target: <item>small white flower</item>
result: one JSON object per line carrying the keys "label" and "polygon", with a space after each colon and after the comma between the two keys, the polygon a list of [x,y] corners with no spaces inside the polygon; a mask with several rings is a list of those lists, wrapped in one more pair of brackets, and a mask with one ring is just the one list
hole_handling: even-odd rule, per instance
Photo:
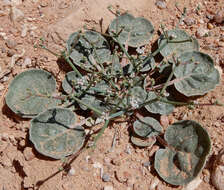
{"label": "small white flower", "polygon": [[133,109],[137,109],[139,106],[139,99],[135,97],[131,97],[130,99],[130,103]]}
{"label": "small white flower", "polygon": [[143,54],[145,50],[145,46],[141,47],[139,47],[141,46],[137,47],[136,51],[138,52],[136,53]]}

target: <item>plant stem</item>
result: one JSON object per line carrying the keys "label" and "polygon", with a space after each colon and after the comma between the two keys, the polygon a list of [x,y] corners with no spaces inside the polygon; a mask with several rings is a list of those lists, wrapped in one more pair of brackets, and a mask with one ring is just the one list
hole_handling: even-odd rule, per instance
{"label": "plant stem", "polygon": [[109,119],[112,119],[120,116],[124,114],[126,112],[124,111],[120,111],[118,112],[117,112],[113,114],[112,113],[109,117]]}
{"label": "plant stem", "polygon": [[172,71],[169,76],[161,91],[160,94],[162,97],[166,89],[169,84],[169,83],[172,78],[173,77],[176,66],[174,64],[174,69],[173,67]]}
{"label": "plant stem", "polygon": [[107,127],[108,127],[110,120],[106,120],[103,127],[102,127],[97,135],[94,139],[94,142],[93,147],[97,146],[96,145],[96,143],[98,140],[102,135]]}
{"label": "plant stem", "polygon": [[72,97],[70,97],[79,103],[85,106],[93,111],[100,116],[104,115],[103,114],[101,111],[94,107],[88,104],[87,104],[81,100],[74,96]]}
{"label": "plant stem", "polygon": [[61,56],[51,50],[47,48],[42,44],[39,46],[43,49],[46,50],[50,53],[58,58]]}
{"label": "plant stem", "polygon": [[70,60],[68,56],[65,55],[65,53],[63,53],[63,57],[66,61],[72,68],[76,73],[79,77],[82,77],[82,75],[77,69],[74,65]]}

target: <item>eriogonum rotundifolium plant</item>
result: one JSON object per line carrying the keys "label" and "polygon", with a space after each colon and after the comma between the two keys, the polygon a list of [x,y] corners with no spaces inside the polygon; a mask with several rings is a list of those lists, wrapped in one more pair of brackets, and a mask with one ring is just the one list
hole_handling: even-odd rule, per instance
{"label": "eriogonum rotundifolium plant", "polygon": [[[108,28],[108,32],[103,34],[92,30],[76,31],[69,36],[65,49],[59,56],[66,61],[60,64],[69,64],[73,70],[66,74],[61,85],[64,92],[56,92],[56,81],[53,75],[45,70],[33,69],[23,72],[15,77],[11,83],[6,98],[6,103],[11,110],[23,118],[32,118],[29,132],[29,136],[37,151],[46,156],[56,159],[62,159],[79,151],[84,146],[86,138],[85,129],[103,123],[102,127],[98,134],[91,135],[92,143],[87,142],[85,146],[95,145],[97,140],[108,126],[119,117],[128,117],[132,123],[132,131],[130,139],[134,146],[145,147],[150,147],[157,141],[166,147],[160,149],[156,152],[154,166],[160,177],[168,183],[175,185],[184,185],[194,179],[204,167],[206,159],[211,149],[211,143],[207,131],[196,121],[184,120],[174,123],[165,130],[156,119],[152,117],[156,114],[165,115],[172,113],[176,106],[193,106],[197,104],[189,97],[202,95],[215,88],[220,79],[219,73],[214,66],[213,59],[208,55],[199,51],[199,44],[196,39],[183,30],[177,28],[167,31],[162,27],[160,38],[153,43],[157,45],[157,49],[150,52],[148,47],[155,32],[153,25],[149,20],[141,17],[136,18],[128,13],[115,17]],[[76,119],[80,110],[84,110],[86,118],[81,122]],[[176,94],[181,94],[189,98],[189,101],[177,101]]]}

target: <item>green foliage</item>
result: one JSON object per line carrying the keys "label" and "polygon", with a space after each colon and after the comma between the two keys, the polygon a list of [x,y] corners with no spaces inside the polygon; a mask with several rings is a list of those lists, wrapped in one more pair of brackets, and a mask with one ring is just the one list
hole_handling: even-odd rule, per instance
{"label": "green foliage", "polygon": [[[199,45],[197,40],[194,38],[188,35],[185,31],[177,29],[173,29],[175,30],[170,30],[165,32],[165,34],[162,34],[159,39],[158,42],[158,44],[159,48],[163,46],[165,46],[166,47],[162,48],[160,52],[162,56],[166,57],[170,55],[175,54],[176,56],[182,54],[183,52],[197,50],[199,49]],[[177,42],[179,43],[174,43]]]}
{"label": "green foliage", "polygon": [[60,159],[64,157],[72,154],[76,152],[81,148],[83,144],[85,139],[85,135],[84,128],[80,126],[75,126],[76,122],[76,118],[73,112],[68,109],[60,108],[53,108],[41,113],[36,117],[31,120],[31,125],[29,133],[30,135],[30,139],[33,143],[36,149],[41,153],[45,155],[56,159]]}
{"label": "green foliage", "polygon": [[149,117],[144,117],[140,119],[135,121],[133,125],[134,132],[139,136],[142,137],[146,138],[147,137],[155,136],[159,134],[163,131],[163,129],[159,122],[153,118]]}
{"label": "green foliage", "polygon": [[[198,42],[184,31],[178,29],[166,31],[162,27],[162,34],[158,40],[158,49],[152,52],[145,52],[146,47],[152,37],[154,29],[150,21],[143,18],[135,18],[129,14],[124,14],[114,19],[108,29],[108,33],[104,34],[89,30],[75,32],[71,34],[67,42],[66,50],[62,52],[61,56],[71,67],[73,71],[67,73],[62,83],[63,92],[54,93],[56,86],[55,80],[51,74],[45,71],[37,70],[26,71],[18,75],[11,83],[6,98],[6,104],[17,114],[23,117],[34,117],[31,122],[30,139],[38,151],[45,155],[56,159],[60,159],[77,152],[83,145],[85,138],[84,127],[92,127],[97,124],[103,123],[101,130],[96,134],[90,135],[94,145],[107,127],[118,117],[125,117],[131,124],[133,128],[130,140],[134,145],[141,147],[151,147],[157,140],[162,138],[163,130],[159,122],[151,116],[171,114],[175,106],[188,105],[194,106],[194,102],[177,102],[173,99],[174,87],[183,95],[188,96],[202,95],[215,88],[220,79],[219,73],[214,67],[213,59],[208,55],[197,51],[199,47]],[[179,121],[166,129],[164,142],[168,144],[166,148],[158,151],[155,157],[155,168],[159,175],[168,183],[178,185],[186,184],[196,177],[203,167],[210,148],[210,142],[208,134],[200,125],[193,121]],[[76,114],[84,113],[85,120],[77,124],[74,113],[66,108],[74,105]],[[160,62],[156,61],[155,56],[160,56]]]}
{"label": "green foliage", "polygon": [[165,133],[165,139],[169,146],[165,149],[160,149],[156,152],[155,159],[155,168],[157,172],[160,176],[163,179],[167,182],[174,185],[183,185],[188,183],[196,177],[205,165],[206,158],[210,152],[211,146],[211,142],[209,136],[207,132],[201,125],[194,121],[187,120],[183,120],[176,123],[168,127]]}
{"label": "green foliage", "polygon": [[109,27],[109,32],[112,37],[115,34],[120,34],[117,36],[115,36],[116,41],[118,41],[123,44],[126,44],[131,47],[137,47],[142,46],[148,43],[151,38],[154,31],[154,29],[151,23],[151,22],[146,19],[141,17],[135,18],[132,15],[128,14],[124,14],[114,19],[111,23]]}
{"label": "green foliage", "polygon": [[186,52],[180,55],[181,56],[178,58],[178,62],[183,63],[178,66],[177,66],[174,72],[175,77],[177,78],[177,82],[174,83],[175,86],[177,90],[187,96],[203,95],[209,91],[215,88],[215,87],[219,82],[220,78],[218,70],[214,68],[214,64],[212,58],[208,55],[200,52],[194,51],[190,51],[192,52]]}
{"label": "green foliage", "polygon": [[13,112],[19,115],[24,118],[31,118],[35,116],[39,113],[47,109],[55,106],[59,104],[60,100],[50,97],[55,92],[56,88],[56,82],[54,77],[50,73],[43,70],[36,69],[32,69],[24,72],[16,76],[10,84],[8,92],[6,98],[6,103]]}

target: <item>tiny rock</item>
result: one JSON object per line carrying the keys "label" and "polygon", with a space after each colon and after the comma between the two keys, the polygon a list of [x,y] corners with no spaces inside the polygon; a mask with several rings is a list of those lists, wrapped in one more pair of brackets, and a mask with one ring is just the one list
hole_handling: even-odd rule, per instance
{"label": "tiny rock", "polygon": [[203,28],[199,28],[196,32],[196,36],[199,38],[206,37],[204,36],[208,35],[208,30]]}
{"label": "tiny rock", "polygon": [[17,45],[17,44],[15,40],[7,39],[6,42],[6,46],[11,49],[14,49]]}
{"label": "tiny rock", "polygon": [[24,151],[23,152],[25,159],[25,160],[29,161],[33,159],[35,156],[33,152],[31,147],[26,147]]}
{"label": "tiny rock", "polygon": [[224,22],[224,10],[219,10],[221,11],[218,11],[214,17],[214,21],[219,24],[222,24],[220,23]]}
{"label": "tiny rock", "polygon": [[102,190],[113,190],[113,186],[104,186],[104,189]]}
{"label": "tiny rock", "polygon": [[11,7],[10,14],[10,18],[12,22],[19,21],[23,19],[24,17],[24,13],[20,10],[14,7]]}
{"label": "tiny rock", "polygon": [[105,182],[109,182],[110,180],[110,175],[108,173],[104,173],[102,176],[102,180]]}
{"label": "tiny rock", "polygon": [[26,57],[22,66],[24,68],[33,66],[32,65],[32,60],[28,57]]}
{"label": "tiny rock", "polygon": [[4,90],[4,85],[0,83],[0,91]]}
{"label": "tiny rock", "polygon": [[197,189],[197,188],[200,184],[202,181],[199,176],[192,181],[182,188],[182,190],[193,190]]}
{"label": "tiny rock", "polygon": [[145,162],[143,164],[144,167],[148,167],[151,166],[152,163],[149,161]]}
{"label": "tiny rock", "polygon": [[169,124],[169,120],[167,115],[161,115],[160,118],[160,123],[163,127],[167,128]]}
{"label": "tiny rock", "polygon": [[184,23],[188,26],[193,26],[191,25],[195,24],[195,20],[194,19],[190,17],[186,17],[184,20]]}
{"label": "tiny rock", "polygon": [[160,9],[165,9],[166,7],[166,2],[163,0],[157,0],[156,2],[156,6]]}
{"label": "tiny rock", "polygon": [[6,5],[13,5],[11,6],[15,5],[16,6],[22,4],[22,0],[3,0],[3,3]]}
{"label": "tiny rock", "polygon": [[25,24],[22,26],[21,37],[25,38],[23,37],[26,37],[28,29],[27,24]]}
{"label": "tiny rock", "polygon": [[74,176],[75,174],[75,169],[72,167],[68,172],[69,177],[70,176]]}
{"label": "tiny rock", "polygon": [[215,27],[210,23],[208,23],[207,26],[207,28],[211,30],[212,29]]}
{"label": "tiny rock", "polygon": [[159,148],[159,146],[157,145],[153,145],[151,149],[149,151],[149,157],[152,157]]}
{"label": "tiny rock", "polygon": [[217,157],[216,155],[216,159],[213,165],[213,169],[211,179],[212,183],[216,188],[218,190],[224,190],[224,149],[222,149],[218,155]]}
{"label": "tiny rock", "polygon": [[156,176],[152,181],[150,185],[150,190],[151,190],[155,189],[158,185],[160,181],[159,180]]}

